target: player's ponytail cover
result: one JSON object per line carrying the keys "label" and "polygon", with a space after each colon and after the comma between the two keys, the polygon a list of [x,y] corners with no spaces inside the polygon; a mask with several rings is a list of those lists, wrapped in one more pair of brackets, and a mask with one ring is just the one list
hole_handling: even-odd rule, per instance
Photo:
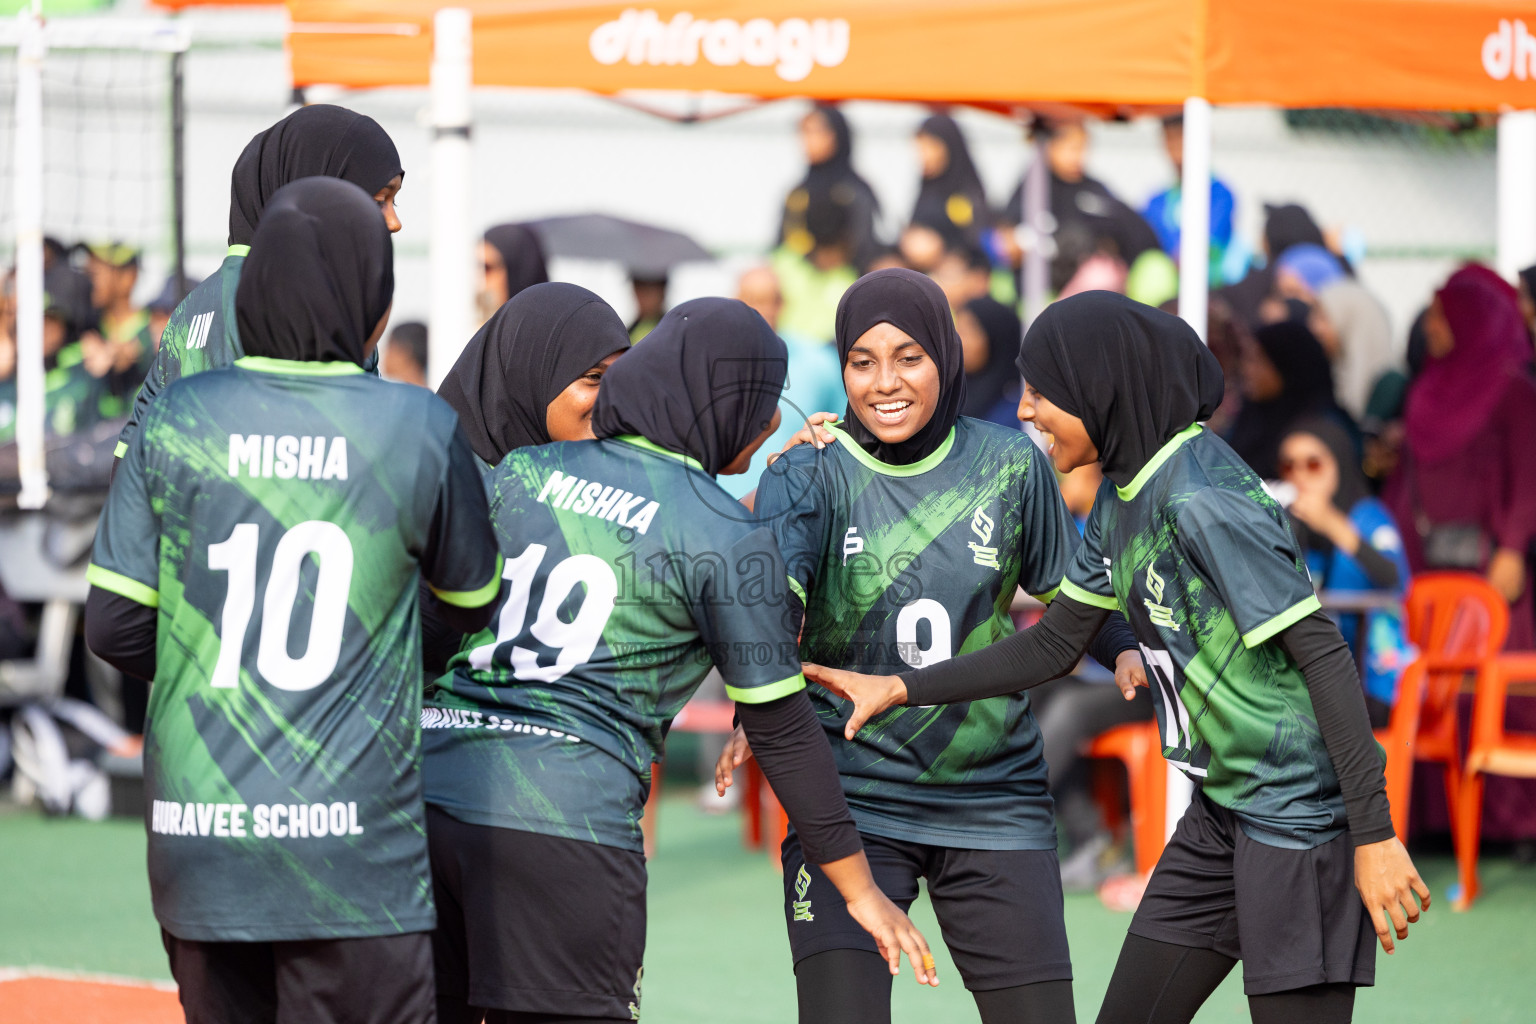
{"label": "player's ponytail cover", "polygon": [[1189,325],[1180,318],[1109,291],[1087,291],[1052,304],[1033,322],[1021,345],[1018,367],[1026,382],[1054,405],[1083,420],[1087,433],[1099,451],[1102,469],[1118,486],[1125,487],[1169,439],[1192,424],[1209,418],[1223,399],[1224,381],[1219,363]]}
{"label": "player's ponytail cover", "polygon": [[311,177],[285,186],[274,195],[253,238],[252,249],[242,269],[235,302],[239,334],[245,354],[286,360],[363,363],[369,338],[388,311],[393,297],[393,251],[387,227],[373,198],[360,187],[337,178]]}

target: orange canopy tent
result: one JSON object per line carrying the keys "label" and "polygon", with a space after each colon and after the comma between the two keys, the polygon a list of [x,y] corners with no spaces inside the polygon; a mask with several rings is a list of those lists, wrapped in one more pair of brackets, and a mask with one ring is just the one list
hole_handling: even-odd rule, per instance
{"label": "orange canopy tent", "polygon": [[[697,0],[632,4],[578,0],[466,0],[474,20],[474,84],[575,88],[607,93],[630,89],[699,90],[755,95],[1002,103],[1180,104],[1193,95],[1217,103],[1477,110],[1536,107],[1536,11],[1528,24],[1511,16],[1515,5],[1495,0],[1294,0],[1284,3],[1221,0]],[[432,19],[443,0],[290,0],[294,28],[290,40],[295,85],[334,84],[355,87],[427,84],[432,53]]]}

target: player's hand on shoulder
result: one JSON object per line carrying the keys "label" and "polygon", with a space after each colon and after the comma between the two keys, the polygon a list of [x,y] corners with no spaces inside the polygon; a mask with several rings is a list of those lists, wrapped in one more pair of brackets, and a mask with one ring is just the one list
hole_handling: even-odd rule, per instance
{"label": "player's hand on shoulder", "polygon": [[886,959],[892,976],[899,975],[901,955],[905,952],[913,968],[915,977],[919,984],[935,986],[939,984],[933,956],[925,939],[907,915],[877,888],[871,885],[867,894],[846,903],[849,914],[876,942],[880,955]]}
{"label": "player's hand on shoulder", "polygon": [[1430,891],[1421,878],[1405,848],[1395,836],[1384,841],[1360,846],[1355,849],[1355,877],[1356,885],[1383,948],[1389,954],[1394,953],[1393,931],[1397,940],[1407,939],[1410,924],[1419,921],[1421,908],[1427,910],[1431,902]]}
{"label": "player's hand on shoulder", "polygon": [[1139,651],[1127,649],[1117,655],[1115,663],[1115,682],[1127,701],[1135,699],[1135,687],[1147,688],[1148,684],[1144,663]]}
{"label": "player's hand on shoulder", "polygon": [[732,785],[734,770],[742,765],[753,756],[744,731],[738,724],[734,729],[719,757],[715,769],[715,783],[718,796],[724,797],[728,788]]}
{"label": "player's hand on shoulder", "polygon": [[807,418],[807,425],[795,433],[785,444],[778,453],[768,456],[767,464],[771,466],[777,458],[792,448],[802,444],[811,444],[818,450],[836,441],[835,435],[824,428],[823,424],[835,422],[840,418],[836,414],[828,412],[816,412]]}
{"label": "player's hand on shoulder", "polygon": [[870,718],[890,708],[906,702],[907,694],[905,685],[899,676],[871,676],[807,663],[802,667],[806,677],[836,695],[852,703],[854,707],[845,727],[845,737],[850,741]]}

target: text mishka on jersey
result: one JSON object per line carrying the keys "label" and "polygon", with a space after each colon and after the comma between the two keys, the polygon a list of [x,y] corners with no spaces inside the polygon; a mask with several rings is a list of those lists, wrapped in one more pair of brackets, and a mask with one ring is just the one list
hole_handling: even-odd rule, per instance
{"label": "text mishka on jersey", "polygon": [[241,465],[246,466],[246,476],[264,478],[345,480],[349,476],[346,437],[302,436],[285,435],[229,434],[228,472],[231,477],[239,476]]}
{"label": "text mishka on jersey", "polygon": [[[595,481],[589,481],[553,470],[538,494],[537,501],[561,510],[598,517],[645,535],[659,508],[659,503],[639,495]],[[637,513],[633,511],[646,503]]]}

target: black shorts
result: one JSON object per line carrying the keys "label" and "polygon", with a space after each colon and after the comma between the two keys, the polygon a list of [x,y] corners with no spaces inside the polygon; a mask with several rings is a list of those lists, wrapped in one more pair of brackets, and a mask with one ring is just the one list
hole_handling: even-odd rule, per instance
{"label": "black shorts", "polygon": [[473,1007],[572,1017],[629,1020],[638,1011],[646,928],[646,868],[643,853],[593,843],[462,822],[429,803],[426,814],[438,924],[432,942],[439,996],[446,1002],[460,997]]}
{"label": "black shorts", "polygon": [[1374,928],[1354,885],[1354,851],[1347,833],[1312,849],[1286,849],[1265,844],[1246,835],[1233,814],[1197,791],[1157,864],[1129,930],[1142,937],[1189,947],[1207,948],[1243,962],[1245,994],[1262,995],[1327,983],[1373,984],[1376,942]]}
{"label": "black shorts", "polygon": [[[924,879],[945,942],[968,991],[988,991],[1072,977],[1058,861],[1055,850],[975,850],[940,847],[860,833],[875,882],[894,903],[906,911],[917,898],[919,877]],[[795,965],[815,954],[837,949],[878,950],[872,938],[848,915],[842,897],[816,865],[807,865],[796,834],[792,830],[782,847],[786,921]]]}
{"label": "black shorts", "polygon": [[431,942],[427,933],[344,939],[267,942],[204,942],[178,939],[162,929],[162,936],[188,1024],[432,1024],[436,1021]]}

